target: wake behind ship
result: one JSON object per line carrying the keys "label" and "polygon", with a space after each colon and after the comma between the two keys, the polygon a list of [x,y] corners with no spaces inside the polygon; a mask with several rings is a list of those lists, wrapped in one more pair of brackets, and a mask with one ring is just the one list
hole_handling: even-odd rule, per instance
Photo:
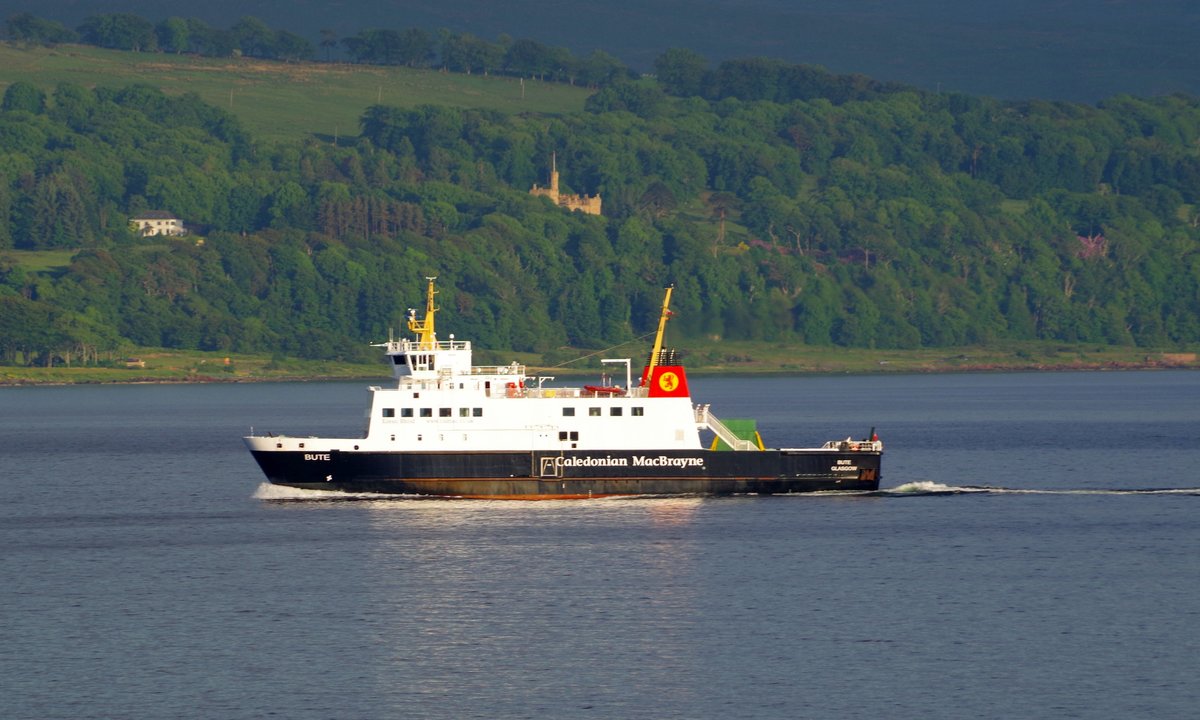
{"label": "wake behind ship", "polygon": [[[470,341],[437,339],[434,278],[429,278],[424,318],[410,310],[407,327],[416,337],[383,343],[397,382],[395,388],[372,387],[367,433],[361,438],[298,437],[270,434],[243,438],[270,483],[304,489],[468,498],[517,499],[569,499],[627,495],[772,494],[824,491],[877,491],[883,447],[872,431],[868,439],[830,441],[813,448],[765,449],[751,421],[721,423],[707,405],[692,402],[685,370],[674,351],[662,349],[672,290],[666,290],[654,346],[636,384],[629,359],[603,361],[625,365],[625,385],[546,387],[553,378],[528,376],[524,365],[473,366]],[[701,436],[713,438],[706,447]]]}

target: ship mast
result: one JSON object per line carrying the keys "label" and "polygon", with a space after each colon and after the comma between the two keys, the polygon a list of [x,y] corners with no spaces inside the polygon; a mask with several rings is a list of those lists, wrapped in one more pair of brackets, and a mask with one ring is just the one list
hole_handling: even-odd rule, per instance
{"label": "ship mast", "polygon": [[408,329],[417,335],[418,344],[421,349],[432,349],[436,348],[435,315],[437,311],[434,299],[436,292],[434,286],[435,277],[426,277],[428,282],[427,295],[427,304],[423,320],[417,320],[415,316],[415,310],[409,309]]}
{"label": "ship mast", "polygon": [[665,288],[665,295],[661,311],[660,318],[655,341],[647,366],[642,379],[641,385],[645,386],[652,375],[654,367],[657,366],[662,347],[664,334],[667,321],[672,314],[669,309],[670,298],[673,290],[673,285]]}

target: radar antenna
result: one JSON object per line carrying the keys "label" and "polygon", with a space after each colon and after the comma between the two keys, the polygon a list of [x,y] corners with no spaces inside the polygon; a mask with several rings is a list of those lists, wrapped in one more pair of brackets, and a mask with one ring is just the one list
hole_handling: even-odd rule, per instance
{"label": "radar antenna", "polygon": [[438,309],[435,305],[435,299],[436,292],[434,282],[437,277],[425,277],[428,282],[427,293],[427,304],[424,318],[417,321],[415,310],[409,309],[408,329],[417,335],[418,344],[421,349],[434,349],[436,346],[435,315]]}

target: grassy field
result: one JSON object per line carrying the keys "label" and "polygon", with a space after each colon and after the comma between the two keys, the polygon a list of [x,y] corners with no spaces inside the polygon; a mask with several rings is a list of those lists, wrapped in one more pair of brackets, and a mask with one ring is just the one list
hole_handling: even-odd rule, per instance
{"label": "grassy field", "polygon": [[288,359],[275,359],[260,355],[234,355],[212,352],[156,350],[130,351],[129,358],[140,361],[143,365],[127,367],[123,359],[104,367],[88,366],[22,367],[0,366],[0,387],[9,386],[51,384],[162,383],[171,382],[245,382],[249,381],[388,378],[391,372],[386,364],[366,365],[328,361],[304,361]]}
{"label": "grassy field", "polygon": [[1200,368],[1195,353],[1130,347],[1046,342],[1022,342],[955,348],[925,348],[909,350],[826,347],[776,343],[728,343],[695,346],[687,355],[689,366],[703,373],[724,372],[739,374],[774,373],[790,374],[835,373],[903,373],[962,372],[1179,367]]}
{"label": "grassy field", "polygon": [[0,253],[0,259],[9,261],[29,272],[36,273],[48,273],[66,268],[78,250],[73,249],[65,250],[7,250]]}
{"label": "grassy field", "polygon": [[48,93],[61,81],[92,87],[146,83],[173,95],[194,91],[208,103],[233,111],[256,137],[267,140],[294,140],[315,136],[343,140],[357,135],[360,116],[373,103],[405,107],[427,104],[493,109],[505,112],[567,113],[581,110],[589,92],[582,88],[527,79],[455,74],[431,70],[324,63],[289,63],[243,58],[204,58],[196,56],[112,51],[86,46],[65,45],[54,48],[24,48],[0,42],[0,92],[18,79],[35,84]]}
{"label": "grassy field", "polygon": [[[1175,368],[1200,369],[1196,354],[1133,348],[1030,343],[1009,346],[902,350],[851,349],[770,343],[727,343],[692,346],[684,353],[684,362],[693,375],[940,373],[953,372],[1155,369]],[[386,363],[362,364],[271,358],[267,356],[144,349],[128,353],[144,363],[144,367],[126,367],[120,360],[111,367],[68,367],[36,368],[0,366],[0,387],[21,385],[159,382],[235,382],[344,379],[386,381],[391,371]],[[505,353],[503,361],[516,360],[527,365],[530,374],[550,374],[562,381],[572,378],[597,379],[602,368],[595,360],[545,368],[540,356],[523,353]],[[646,348],[630,346],[610,356],[633,356],[636,366]],[[496,360],[489,355],[475,360],[485,364]],[[604,372],[613,373],[611,365]]]}

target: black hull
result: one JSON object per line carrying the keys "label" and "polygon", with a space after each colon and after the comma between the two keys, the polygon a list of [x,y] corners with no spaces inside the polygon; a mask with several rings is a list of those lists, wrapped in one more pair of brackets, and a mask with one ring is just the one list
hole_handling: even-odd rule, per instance
{"label": "black hull", "polygon": [[252,453],[271,483],[305,489],[425,496],[510,499],[557,499],[641,495],[688,495],[781,494],[826,491],[877,491],[880,482],[880,452],[802,451],[773,450],[736,452],[698,451],[592,452],[546,453],[542,452],[405,453],[256,451]]}

